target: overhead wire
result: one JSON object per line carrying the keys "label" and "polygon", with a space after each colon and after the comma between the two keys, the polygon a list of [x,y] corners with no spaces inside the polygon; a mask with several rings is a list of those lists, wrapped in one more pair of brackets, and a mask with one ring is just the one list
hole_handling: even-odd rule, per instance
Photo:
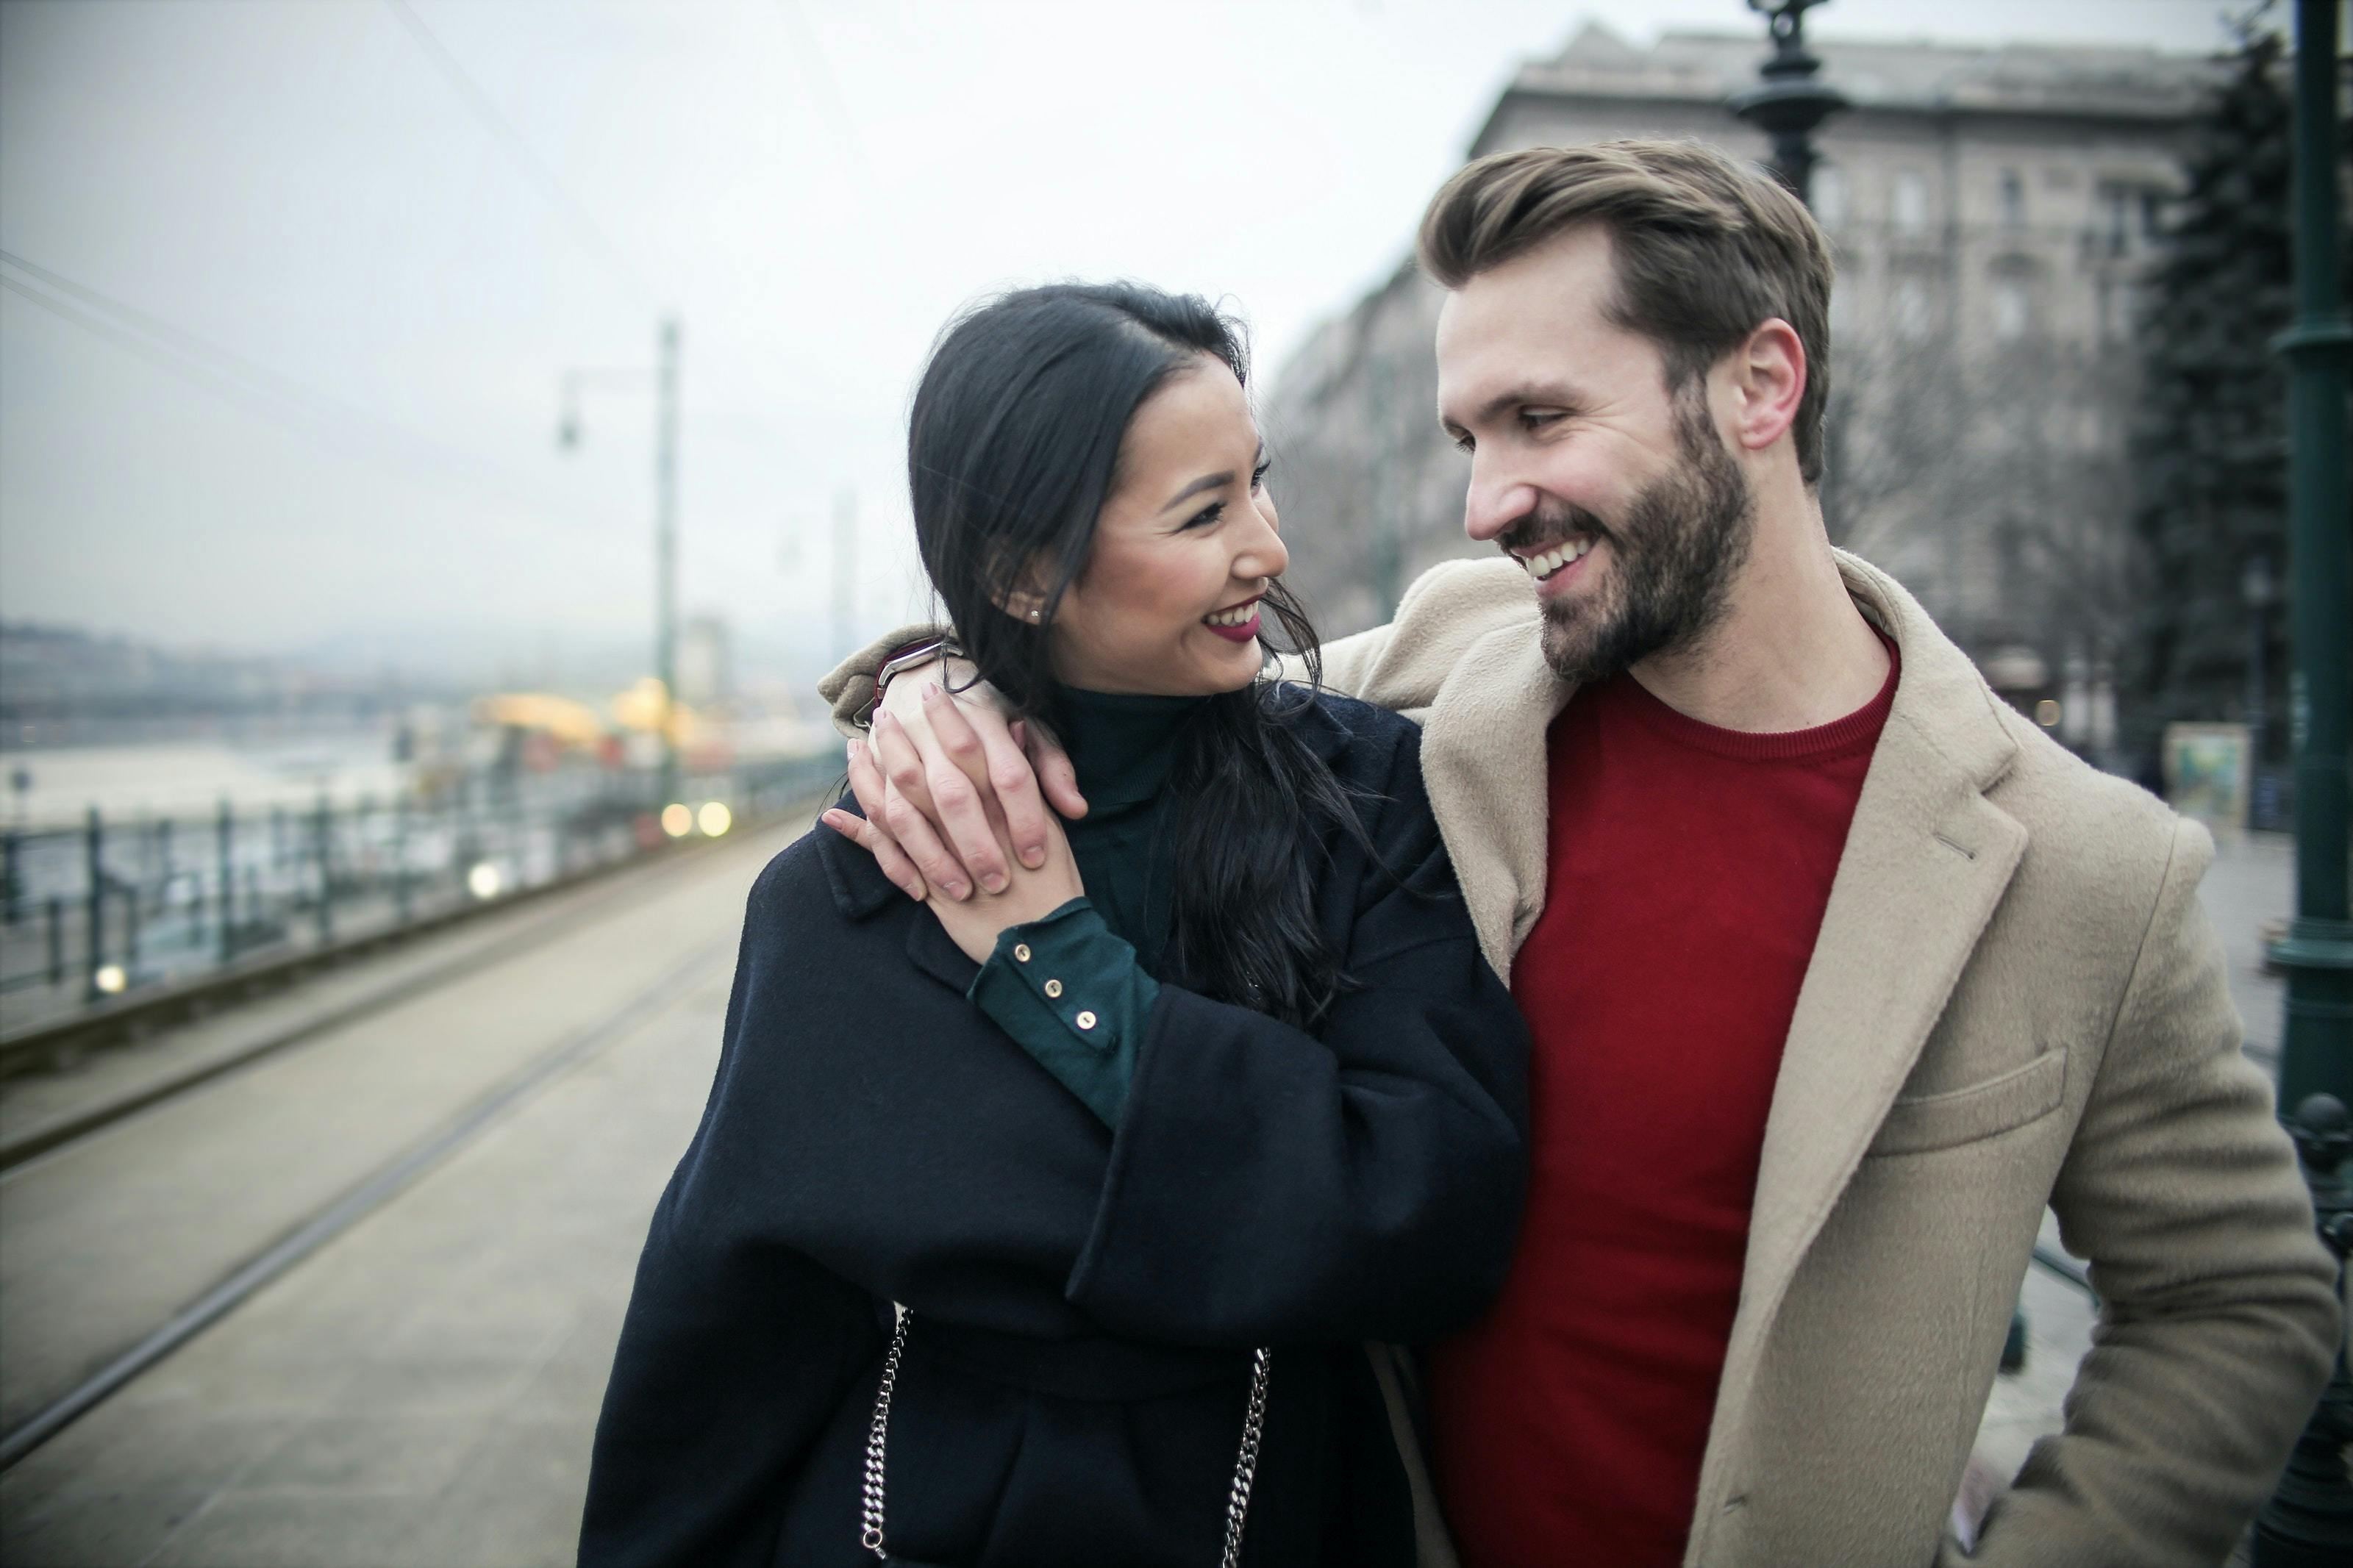
{"label": "overhead wire", "polygon": [[797,0],[774,0],[775,8],[797,47],[805,53],[826,113],[838,137],[846,146],[861,173],[871,173],[871,166],[853,116],[842,96],[821,41]]}
{"label": "overhead wire", "polygon": [[[480,125],[501,146],[565,217],[576,238],[650,310],[674,310],[628,255],[499,109],[495,100],[406,0],[383,0],[431,62],[449,83]],[[863,150],[847,119],[819,50],[817,57],[826,92],[830,92],[853,151],[862,163]],[[786,439],[772,420],[747,410],[729,409],[732,418],[765,428],[774,439]]]}
{"label": "overhead wire", "polygon": [[[459,481],[512,506],[567,522],[601,512],[536,494],[493,463],[296,380],[147,310],[2,248],[0,260],[43,288],[0,274],[0,287],[47,313],[185,382],[312,441],[440,483]],[[448,81],[481,128],[503,147],[565,219],[575,238],[645,307],[659,310],[660,293],[500,110],[494,101],[405,0],[384,0],[427,58]],[[773,420],[723,404],[713,410],[732,422],[776,433]],[[733,432],[706,431],[741,441]],[[844,124],[856,152],[855,130]]]}
{"label": "overhead wire", "polygon": [[260,415],[302,437],[439,483],[461,482],[506,504],[567,523],[604,513],[596,507],[573,504],[533,493],[527,485],[489,461],[298,381],[148,311],[2,248],[0,261],[51,292],[0,272],[0,287],[62,320],[195,385]]}
{"label": "overhead wire", "polygon": [[406,0],[383,0],[428,58],[450,84],[474,117],[535,182],[573,228],[575,237],[638,296],[639,302],[650,309],[663,310],[659,293],[586,208],[500,110],[494,101]]}

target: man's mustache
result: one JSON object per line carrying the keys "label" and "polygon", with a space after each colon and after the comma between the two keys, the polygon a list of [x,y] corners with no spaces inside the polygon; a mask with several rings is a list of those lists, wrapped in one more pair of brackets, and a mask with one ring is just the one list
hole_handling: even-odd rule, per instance
{"label": "man's mustache", "polygon": [[1613,532],[1596,514],[1575,505],[1540,504],[1505,528],[1497,537],[1497,545],[1508,553],[1524,555],[1535,553],[1558,544],[1573,535],[1585,535],[1599,540],[1614,540]]}

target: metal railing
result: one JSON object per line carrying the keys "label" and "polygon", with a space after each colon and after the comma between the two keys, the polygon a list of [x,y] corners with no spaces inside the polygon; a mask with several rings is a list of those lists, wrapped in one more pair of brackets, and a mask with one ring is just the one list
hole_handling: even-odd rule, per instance
{"label": "metal railing", "polygon": [[10,1033],[277,952],[331,947],[575,878],[675,841],[771,816],[823,790],[844,771],[840,753],[829,751],[686,775],[674,803],[658,799],[659,772],[580,766],[539,775],[491,769],[448,776],[389,799],[240,809],[226,799],[209,815],[106,819],[93,807],[79,827],[0,828],[0,1007]]}

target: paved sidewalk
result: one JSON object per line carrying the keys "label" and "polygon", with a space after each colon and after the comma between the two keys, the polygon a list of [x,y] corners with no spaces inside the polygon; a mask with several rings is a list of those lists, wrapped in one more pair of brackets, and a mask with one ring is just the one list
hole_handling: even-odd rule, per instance
{"label": "paved sidewalk", "polygon": [[[227,1568],[488,1568],[571,1562],[594,1420],[650,1207],[698,1118],[715,1062],[733,951],[725,941],[662,1007],[518,1108],[453,1157],[0,1478],[0,1560],[13,1568],[100,1568],[207,1563]],[[701,924],[733,937],[750,880],[779,839],[746,847],[697,918],[670,917],[670,953],[615,952],[600,926],[565,944],[578,959],[624,973],[657,973]]]}
{"label": "paved sidewalk", "polygon": [[0,1479],[10,1564],[217,1564],[219,1568],[500,1567],[570,1563],[594,1424],[646,1221],[663,1181],[691,1133],[714,1063],[729,976],[723,963],[710,969],[676,1005],[587,1066]]}

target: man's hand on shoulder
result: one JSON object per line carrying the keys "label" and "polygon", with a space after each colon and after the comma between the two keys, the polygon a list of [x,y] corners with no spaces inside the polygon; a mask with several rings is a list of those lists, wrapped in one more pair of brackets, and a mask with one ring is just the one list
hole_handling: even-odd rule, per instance
{"label": "man's hand on shoulder", "polygon": [[851,742],[849,782],[866,818],[831,810],[821,819],[874,854],[882,871],[913,899],[966,900],[976,885],[990,895],[1001,893],[1009,885],[1015,863],[1033,870],[1044,866],[1059,830],[1047,807],[1071,819],[1084,816],[1087,808],[1067,755],[1044,728],[1006,717],[1000,696],[960,661],[943,661],[902,672],[890,683],[875,713],[871,742]]}

